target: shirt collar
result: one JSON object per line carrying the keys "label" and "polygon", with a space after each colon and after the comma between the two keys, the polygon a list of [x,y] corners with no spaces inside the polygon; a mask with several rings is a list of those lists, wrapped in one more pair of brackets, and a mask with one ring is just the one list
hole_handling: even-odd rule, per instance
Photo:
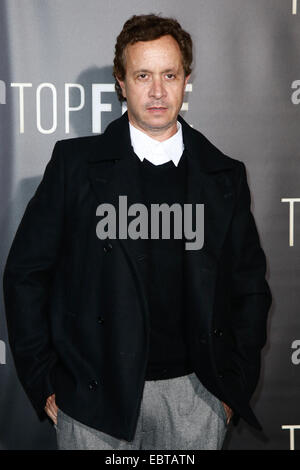
{"label": "shirt collar", "polygon": [[184,149],[181,123],[177,120],[177,131],[174,135],[162,142],[159,141],[150,137],[145,133],[138,129],[129,122],[130,135],[131,143],[135,153],[141,161],[145,158],[155,165],[159,165],[172,160],[177,167]]}

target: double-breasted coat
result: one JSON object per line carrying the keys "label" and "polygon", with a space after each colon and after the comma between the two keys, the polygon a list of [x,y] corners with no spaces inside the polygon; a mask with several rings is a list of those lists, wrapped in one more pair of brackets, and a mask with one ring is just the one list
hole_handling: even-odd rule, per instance
{"label": "double-breasted coat", "polygon": [[[149,343],[149,308],[142,271],[147,262],[147,239],[99,239],[96,233],[97,207],[104,202],[117,206],[119,195],[126,195],[128,205],[141,201],[141,184],[137,159],[132,156],[127,112],[110,124],[102,135],[57,141],[40,184],[28,204],[13,241],[6,263],[3,280],[5,305],[10,346],[19,378],[40,419],[47,417],[44,408],[48,396],[55,392],[57,406],[82,423],[119,438],[130,440],[134,437],[143,390]],[[223,154],[202,134],[188,125],[180,115],[187,158],[187,204],[204,203],[204,246],[198,250],[184,250],[185,303],[184,316],[186,325],[188,352],[196,374],[204,386],[233,409],[236,418],[241,417],[257,429],[261,427],[249,403],[259,378],[261,350],[266,340],[266,320],[271,301],[271,293],[266,278],[266,262],[250,206],[251,202],[244,163]]]}

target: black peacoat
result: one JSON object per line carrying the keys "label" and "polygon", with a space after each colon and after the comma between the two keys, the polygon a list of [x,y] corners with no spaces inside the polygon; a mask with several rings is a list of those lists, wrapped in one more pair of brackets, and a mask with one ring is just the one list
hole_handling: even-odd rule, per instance
{"label": "black peacoat", "polygon": [[[57,406],[80,422],[116,437],[131,441],[134,437],[143,390],[149,343],[149,311],[142,271],[147,261],[147,240],[119,239],[100,240],[96,234],[98,204],[105,202],[118,206],[118,195],[127,195],[128,205],[142,201],[137,159],[132,158],[127,112],[111,123],[102,135],[57,141],[40,184],[28,204],[13,241],[6,263],[3,280],[5,306],[10,345],[19,379],[41,420],[46,417],[44,407],[48,396],[55,392]],[[259,380],[261,350],[266,341],[266,320],[271,301],[271,293],[265,277],[266,262],[250,207],[250,196],[244,163],[223,154],[208,139],[178,116],[182,126],[184,143],[187,154],[187,203],[204,203],[204,244],[201,249],[184,251],[185,322],[188,340],[188,352],[196,374],[205,387],[234,410],[236,418],[241,417],[255,428],[262,428],[248,403]]]}

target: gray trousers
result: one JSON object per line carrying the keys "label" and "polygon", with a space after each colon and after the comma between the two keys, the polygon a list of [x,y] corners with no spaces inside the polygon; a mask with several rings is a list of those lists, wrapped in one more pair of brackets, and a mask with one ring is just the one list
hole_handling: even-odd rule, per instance
{"label": "gray trousers", "polygon": [[143,450],[221,450],[227,429],[225,411],[221,401],[209,392],[198,379],[195,373],[187,375],[170,379],[146,381],[144,387],[140,410],[134,439],[130,441],[119,439],[83,424],[69,416],[58,408],[56,432],[58,450]]}

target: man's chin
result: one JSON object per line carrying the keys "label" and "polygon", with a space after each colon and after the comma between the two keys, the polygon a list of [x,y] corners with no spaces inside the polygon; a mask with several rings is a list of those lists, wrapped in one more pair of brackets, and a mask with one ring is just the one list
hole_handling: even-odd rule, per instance
{"label": "man's chin", "polygon": [[144,120],[144,124],[146,125],[149,130],[161,130],[168,129],[173,126],[176,121],[168,119],[167,120],[165,116],[154,116],[152,117]]}

